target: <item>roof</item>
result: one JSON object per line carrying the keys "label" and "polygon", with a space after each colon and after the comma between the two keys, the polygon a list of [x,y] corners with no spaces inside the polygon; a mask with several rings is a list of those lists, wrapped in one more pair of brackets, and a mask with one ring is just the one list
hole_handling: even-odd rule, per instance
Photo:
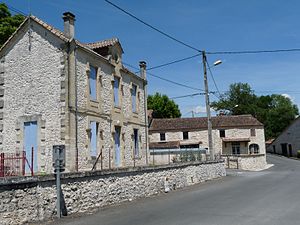
{"label": "roof", "polygon": [[[59,38],[63,41],[68,42],[72,40],[66,36],[65,36],[64,32],[61,31],[43,21],[37,17],[32,15],[31,15],[24,20],[16,30],[2,46],[0,49],[1,52],[5,47],[11,40],[20,30],[29,20],[30,23],[30,20],[34,21],[53,34]],[[93,47],[98,48],[104,47],[116,44],[118,44],[123,52],[123,50],[119,41],[117,38],[112,38],[112,39],[100,41],[94,43],[84,44],[77,40],[75,40],[75,43],[82,48],[92,53],[97,55],[106,60],[108,60],[106,58],[94,51],[93,52]]]}
{"label": "roof", "polygon": [[85,46],[91,49],[96,49],[101,48],[108,47],[116,45],[119,45],[123,53],[123,50],[118,39],[119,38],[112,38],[110,39],[104,40],[96,42],[83,44]]}
{"label": "roof", "polygon": [[[177,130],[179,131],[186,130],[190,130],[207,129],[207,117],[197,117],[195,118],[180,118],[160,119],[156,119],[158,118],[153,119],[150,128],[150,132],[159,131]],[[212,125],[214,129],[223,128],[246,127],[252,126],[256,126],[263,127],[263,124],[251,115],[236,115],[232,116],[222,116],[212,117]]]}
{"label": "roof", "polygon": [[170,141],[166,142],[150,142],[149,144],[149,148],[152,149],[163,149],[178,148],[180,147],[180,142],[178,141]]}
{"label": "roof", "polygon": [[250,142],[250,138],[222,138],[223,142]]}

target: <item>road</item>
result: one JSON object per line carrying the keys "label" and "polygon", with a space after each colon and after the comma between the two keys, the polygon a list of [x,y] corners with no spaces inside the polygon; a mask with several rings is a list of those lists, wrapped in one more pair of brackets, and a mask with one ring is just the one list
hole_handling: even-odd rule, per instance
{"label": "road", "polygon": [[68,217],[56,222],[52,224],[71,225],[77,225],[81,224],[92,225],[199,225],[259,225],[263,224],[270,225],[295,225],[300,224],[300,161],[295,160],[272,155],[268,155],[268,163],[275,164],[272,168],[259,172],[245,172],[229,171],[228,177],[196,185],[180,190],[154,197],[123,204],[119,206],[102,209],[95,213],[90,215],[79,216],[72,218]]}

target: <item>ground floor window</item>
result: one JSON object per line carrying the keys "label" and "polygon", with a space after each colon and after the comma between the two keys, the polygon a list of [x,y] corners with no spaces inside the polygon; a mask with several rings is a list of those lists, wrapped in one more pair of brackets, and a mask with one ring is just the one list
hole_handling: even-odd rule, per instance
{"label": "ground floor window", "polygon": [[249,149],[250,154],[258,154],[259,152],[259,145],[257,144],[250,144]]}
{"label": "ground floor window", "polygon": [[134,144],[133,142],[134,146],[134,157],[138,157],[139,155],[139,142],[138,133],[138,129],[134,129],[133,137],[134,139]]}
{"label": "ground floor window", "polygon": [[240,154],[240,142],[234,142],[230,145],[232,145],[232,154]]}

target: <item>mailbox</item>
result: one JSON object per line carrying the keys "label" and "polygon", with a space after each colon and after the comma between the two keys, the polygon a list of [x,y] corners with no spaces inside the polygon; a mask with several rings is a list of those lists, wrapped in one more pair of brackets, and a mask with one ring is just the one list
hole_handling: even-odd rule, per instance
{"label": "mailbox", "polygon": [[53,166],[55,169],[55,173],[58,168],[62,173],[64,171],[65,163],[65,145],[54,145],[53,148]]}

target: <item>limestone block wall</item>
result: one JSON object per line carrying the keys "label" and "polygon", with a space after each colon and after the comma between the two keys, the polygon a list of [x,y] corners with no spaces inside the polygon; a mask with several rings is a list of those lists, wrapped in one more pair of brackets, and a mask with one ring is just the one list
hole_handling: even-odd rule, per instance
{"label": "limestone block wall", "polygon": [[[225,130],[226,138],[249,138],[251,142],[248,142],[246,147],[242,145],[241,146],[244,150],[245,154],[247,154],[247,149],[250,144],[255,143],[259,145],[259,150],[261,154],[265,154],[266,150],[265,149],[265,145],[264,128],[255,128],[256,133],[255,137],[250,135],[250,128],[229,128]],[[195,131],[189,131],[189,140],[195,142],[202,142],[201,147],[208,148],[208,143],[207,130],[197,130]],[[221,153],[222,149],[226,152],[226,150],[231,151],[231,146],[229,143],[228,147],[223,146],[223,141],[219,133],[219,129],[214,129],[212,132],[213,139],[213,143],[215,151]],[[183,139],[182,131],[170,131],[166,133],[166,141],[182,141]],[[152,132],[149,136],[151,142],[160,142],[160,134],[157,132]],[[232,153],[227,153],[230,154]]]}
{"label": "limestone block wall", "polygon": [[254,155],[244,155],[236,156],[238,155],[223,156],[224,161],[225,159],[225,164],[226,168],[232,168],[237,169],[254,171],[261,170],[265,169],[267,164],[266,159],[266,155],[264,154],[258,154]]}
{"label": "limestone block wall", "polygon": [[34,22],[32,21],[30,37],[26,26],[20,31],[20,35],[15,39],[11,43],[2,53],[0,82],[2,95],[0,103],[1,119],[0,126],[1,130],[0,139],[0,152],[13,152],[24,149],[23,143],[24,137],[24,122],[37,121],[38,133],[38,149],[34,150],[38,152],[37,158],[38,170],[48,172],[52,169],[52,145],[57,144],[64,144],[64,140],[61,139],[61,127],[64,126],[63,121],[64,117],[63,113],[65,105],[64,98],[65,63],[62,48],[62,41],[57,38]]}
{"label": "limestone block wall", "polygon": [[[299,133],[300,127],[300,117],[299,117],[286,129],[273,141],[271,145],[268,146],[267,151],[273,153],[282,154],[282,151],[281,144],[283,144],[287,143],[287,145],[291,145],[292,149],[292,156],[296,157],[297,155],[297,151],[300,150],[300,137]],[[287,149],[288,155],[289,153],[289,149]]]}
{"label": "limestone block wall", "polygon": [[[182,188],[191,185],[216,178],[222,177],[226,175],[225,169],[223,160],[207,163],[180,164],[170,166],[150,167],[142,167],[134,169],[120,169],[116,171],[98,171],[90,173],[63,174],[62,183],[62,189],[64,196],[67,209],[69,214],[84,212],[89,212],[93,209],[155,195],[164,191],[164,181],[168,177],[171,191],[178,188]],[[0,181],[0,220],[2,225],[11,224],[21,224],[33,221],[40,222],[51,218],[56,215],[55,209],[56,193],[54,176],[50,176],[27,178],[18,178]]]}

